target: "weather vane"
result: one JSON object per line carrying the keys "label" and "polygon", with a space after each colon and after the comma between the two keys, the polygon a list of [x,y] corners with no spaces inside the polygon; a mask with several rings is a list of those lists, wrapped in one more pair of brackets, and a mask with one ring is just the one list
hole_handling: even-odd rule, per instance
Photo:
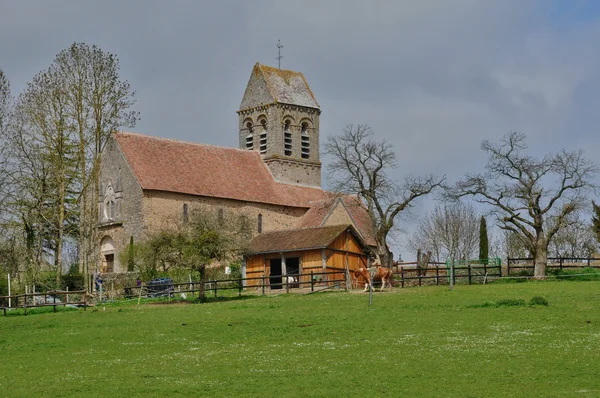
{"label": "weather vane", "polygon": [[284,57],[281,54],[281,50],[283,47],[284,46],[280,44],[280,40],[279,39],[277,44],[278,50],[278,56],[276,58],[278,61],[278,68],[281,69],[281,59]]}

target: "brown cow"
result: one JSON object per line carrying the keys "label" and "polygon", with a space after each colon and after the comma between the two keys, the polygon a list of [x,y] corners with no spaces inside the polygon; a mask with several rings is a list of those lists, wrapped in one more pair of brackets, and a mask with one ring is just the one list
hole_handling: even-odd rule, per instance
{"label": "brown cow", "polygon": [[[391,291],[392,283],[393,271],[386,267],[378,266],[374,274],[373,280],[376,281],[381,280],[382,284],[380,291],[383,291],[387,283]],[[364,292],[366,292],[372,285],[370,276],[370,272],[368,268],[359,268],[354,271],[354,276],[357,280],[361,275],[365,281],[365,287]]]}

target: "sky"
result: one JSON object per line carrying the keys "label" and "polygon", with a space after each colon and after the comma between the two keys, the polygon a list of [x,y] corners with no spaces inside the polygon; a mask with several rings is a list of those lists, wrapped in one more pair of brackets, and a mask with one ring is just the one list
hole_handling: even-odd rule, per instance
{"label": "sky", "polygon": [[[117,0],[89,1],[65,0],[0,0],[0,65],[9,79],[15,96],[35,74],[48,67],[57,53],[74,42],[93,44],[120,57],[121,78],[129,81],[137,96],[135,108],[142,114],[134,132],[208,144],[237,147],[238,109],[254,63],[277,65],[277,40],[283,44],[282,68],[303,72],[321,107],[321,138],[338,133],[348,124],[366,123],[374,129],[376,139],[389,141],[397,151],[398,165],[392,176],[401,180],[406,174],[445,174],[451,184],[468,172],[482,171],[486,158],[480,148],[481,140],[497,141],[509,130],[526,133],[532,155],[562,149],[584,149],[593,160],[600,146],[600,50],[600,2],[579,0],[446,0],[394,1],[315,0],[191,1]],[[409,223],[414,223],[433,204],[430,198],[416,207]]]}

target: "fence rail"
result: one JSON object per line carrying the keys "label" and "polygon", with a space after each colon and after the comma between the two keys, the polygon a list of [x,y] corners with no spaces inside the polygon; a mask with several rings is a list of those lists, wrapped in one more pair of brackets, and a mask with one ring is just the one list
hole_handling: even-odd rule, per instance
{"label": "fence rail", "polygon": [[[435,263],[435,266],[429,266],[425,269],[420,269],[417,267],[411,267],[399,266],[397,271],[394,276],[394,282],[403,288],[409,285],[416,285],[421,286],[425,284],[433,284],[437,285],[450,283],[450,267],[444,263]],[[453,279],[453,285],[460,282],[469,284],[478,283],[485,283],[488,277],[502,277],[501,265],[475,264],[469,264],[454,266]],[[405,265],[408,263],[401,263]]]}
{"label": "fence rail", "polygon": [[[566,269],[579,269],[585,267],[600,269],[600,259],[588,257],[547,257],[548,262],[546,268],[547,269],[557,269],[561,270]],[[507,274],[510,275],[512,273],[525,270],[526,271],[534,269],[534,258],[508,258],[507,265]]]}
{"label": "fence rail", "polygon": [[[286,293],[293,289],[310,288],[312,292],[319,287],[337,287],[347,289],[346,271],[330,271],[326,272],[315,272],[300,274],[274,275],[264,275],[257,277],[230,279],[208,280],[204,282],[204,294],[212,292],[216,298],[219,291],[228,290],[237,290],[240,296],[245,289],[259,289],[264,296],[268,289],[273,290],[285,289]],[[193,295],[200,292],[200,281],[190,281],[192,282],[175,283],[169,284],[167,288],[161,291],[157,291],[150,289],[146,285],[138,286],[125,287],[125,298],[166,296],[171,297],[175,294],[186,293]],[[270,282],[271,278],[280,279],[282,282],[272,283]],[[301,280],[305,279],[309,276],[309,280]],[[248,286],[248,282],[252,282],[250,286]],[[252,283],[257,281],[260,283]]]}
{"label": "fence rail", "polygon": [[[0,307],[3,311],[5,316],[7,316],[7,310],[20,308],[24,310],[24,315],[27,315],[27,310],[31,308],[52,307],[55,313],[58,306],[83,306],[84,310],[87,308],[87,293],[84,289],[79,291],[51,291],[35,293],[30,293],[7,296],[0,296]],[[70,296],[81,296],[81,300],[70,301]],[[36,297],[42,297],[42,300],[36,300]],[[61,295],[63,299],[60,299]]]}

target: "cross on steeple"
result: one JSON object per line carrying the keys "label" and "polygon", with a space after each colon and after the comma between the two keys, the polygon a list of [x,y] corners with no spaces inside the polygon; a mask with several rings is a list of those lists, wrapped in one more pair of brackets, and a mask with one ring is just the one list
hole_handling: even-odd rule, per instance
{"label": "cross on steeple", "polygon": [[281,54],[281,50],[283,47],[284,46],[280,44],[280,40],[279,39],[277,44],[278,50],[278,56],[276,58],[278,61],[278,68],[281,69],[281,59],[284,57]]}

